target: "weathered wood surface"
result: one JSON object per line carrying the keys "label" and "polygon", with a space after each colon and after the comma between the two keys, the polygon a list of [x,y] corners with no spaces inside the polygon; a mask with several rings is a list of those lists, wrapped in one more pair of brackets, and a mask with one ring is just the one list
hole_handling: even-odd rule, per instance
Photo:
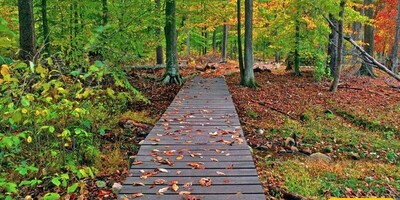
{"label": "weathered wood surface", "polygon": [[[227,200],[234,199],[247,199],[252,200],[265,199],[260,181],[257,175],[251,153],[244,137],[236,111],[224,79],[220,78],[205,79],[196,78],[184,86],[170,106],[144,141],[130,170],[132,176],[127,178],[120,193],[120,199],[132,199],[135,194],[141,193],[144,195],[136,199],[164,199],[168,200],[193,199]],[[212,182],[210,186],[206,186],[199,181],[203,178],[209,178]],[[174,192],[171,186],[174,181],[180,189]],[[194,196],[179,195],[182,191],[190,192]],[[162,180],[166,183],[157,186],[153,183]],[[160,195],[160,188],[169,188]]]}

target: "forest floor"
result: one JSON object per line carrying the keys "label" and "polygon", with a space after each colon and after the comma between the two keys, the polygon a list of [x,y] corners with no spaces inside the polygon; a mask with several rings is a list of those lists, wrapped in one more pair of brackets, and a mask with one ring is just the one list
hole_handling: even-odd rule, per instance
{"label": "forest floor", "polygon": [[[256,78],[261,88],[249,89],[239,85],[240,76],[235,61],[226,64],[215,64],[213,68],[200,72],[192,66],[182,69],[181,73],[188,77],[196,75],[208,77],[225,75],[248,142],[253,149],[256,166],[266,194],[269,199],[306,197],[321,199],[329,196],[346,197],[383,196],[392,197],[400,195],[400,89],[391,87],[387,83],[387,78],[383,75],[376,79],[365,77],[361,78],[349,75],[343,77],[337,93],[329,92],[330,81],[314,82],[312,74],[312,70],[308,68],[303,69],[303,76],[297,77],[285,71],[283,67],[276,67],[271,64],[263,66],[269,69],[256,74]],[[108,135],[109,142],[104,144],[104,149],[115,149],[108,155],[104,155],[105,162],[114,167],[101,172],[97,179],[87,183],[90,197],[115,198],[111,188],[114,183],[120,183],[130,174],[126,168],[129,156],[134,156],[139,147],[138,143],[144,138],[141,133],[150,131],[153,125],[167,108],[179,90],[179,85],[163,86],[156,80],[163,75],[163,69],[151,69],[143,70],[130,69],[129,74],[132,85],[146,96],[153,103],[130,105],[128,113],[123,113],[117,118],[123,133],[118,136]],[[140,125],[132,128],[122,128],[130,119]],[[108,187],[100,188],[96,186],[95,180],[105,181]],[[114,150],[119,146],[118,151]]]}

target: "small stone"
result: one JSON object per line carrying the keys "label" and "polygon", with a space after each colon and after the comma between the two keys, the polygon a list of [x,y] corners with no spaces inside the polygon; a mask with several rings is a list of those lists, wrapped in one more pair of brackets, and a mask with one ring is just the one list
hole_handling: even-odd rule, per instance
{"label": "small stone", "polygon": [[328,156],[322,153],[318,153],[320,152],[312,154],[309,157],[309,158],[311,161],[322,162],[328,162],[328,163],[332,161],[332,159]]}
{"label": "small stone", "polygon": [[265,131],[263,130],[265,129],[258,128],[257,130],[256,128],[256,133],[260,135],[263,135]]}
{"label": "small stone", "polygon": [[257,150],[263,151],[267,151],[269,148],[266,146],[262,145],[255,148],[259,149]]}
{"label": "small stone", "polygon": [[119,183],[114,183],[112,187],[112,189],[113,193],[117,194],[121,191],[122,187],[123,186]]}
{"label": "small stone", "polygon": [[312,153],[311,149],[307,147],[303,148],[299,151],[307,155],[311,155]]}
{"label": "small stone", "polygon": [[123,126],[125,129],[131,129],[133,127],[134,123],[132,120],[127,120]]}
{"label": "small stone", "polygon": [[288,147],[295,146],[295,140],[291,137],[287,137],[285,141],[285,146]]}
{"label": "small stone", "polygon": [[287,152],[284,148],[280,148],[279,153],[286,153]]}
{"label": "small stone", "polygon": [[357,153],[352,152],[348,155],[354,160],[360,160],[361,158],[359,154]]}

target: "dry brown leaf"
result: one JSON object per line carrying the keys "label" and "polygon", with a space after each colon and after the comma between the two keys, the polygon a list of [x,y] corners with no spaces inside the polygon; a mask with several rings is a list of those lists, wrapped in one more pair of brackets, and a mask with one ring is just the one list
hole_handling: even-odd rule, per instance
{"label": "dry brown leaf", "polygon": [[188,182],[184,184],[183,187],[186,188],[191,187],[193,184],[193,182]]}
{"label": "dry brown leaf", "polygon": [[145,186],[145,184],[141,182],[133,182],[132,185],[135,186]]}
{"label": "dry brown leaf", "polygon": [[205,168],[201,163],[197,162],[190,162],[186,164],[189,166],[190,166],[195,169],[205,169]]}
{"label": "dry brown leaf", "polygon": [[220,161],[216,158],[210,158],[210,160],[215,162],[219,162]]}
{"label": "dry brown leaf", "polygon": [[182,171],[178,170],[176,173],[177,175],[181,174]]}
{"label": "dry brown leaf", "polygon": [[171,187],[171,189],[173,192],[177,192],[179,190],[179,186],[177,184],[173,184]]}
{"label": "dry brown leaf", "polygon": [[158,185],[162,185],[167,183],[168,182],[164,179],[157,179],[153,181],[153,184]]}
{"label": "dry brown leaf", "polygon": [[[134,199],[135,198],[136,198],[144,196],[144,194],[142,193],[135,193],[130,196],[130,197]],[[128,199],[129,199],[129,198],[128,197]],[[125,200],[125,199],[124,198],[124,200]]]}
{"label": "dry brown leaf", "polygon": [[150,141],[158,142],[162,141],[158,138],[149,138]]}
{"label": "dry brown leaf", "polygon": [[179,195],[189,195],[192,193],[189,191],[183,191],[179,192]]}
{"label": "dry brown leaf", "polygon": [[180,155],[176,157],[176,160],[181,160],[185,157],[182,155]]}
{"label": "dry brown leaf", "polygon": [[212,182],[212,180],[211,179],[207,177],[208,178],[202,178],[199,180],[199,184],[202,186],[206,186],[207,187],[211,186]]}
{"label": "dry brown leaf", "polygon": [[131,163],[133,164],[131,165],[136,165],[143,164],[143,161],[136,161]]}
{"label": "dry brown leaf", "polygon": [[168,173],[168,170],[167,170],[163,168],[157,168],[158,171],[164,173]]}

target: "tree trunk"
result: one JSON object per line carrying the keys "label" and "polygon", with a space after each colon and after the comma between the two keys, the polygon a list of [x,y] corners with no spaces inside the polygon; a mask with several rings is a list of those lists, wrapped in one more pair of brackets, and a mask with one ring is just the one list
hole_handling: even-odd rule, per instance
{"label": "tree trunk", "polygon": [[[244,70],[243,55],[242,45],[241,28],[241,0],[237,0],[237,22],[238,20],[237,27],[237,33],[238,37],[237,39],[238,53],[238,57],[240,73],[240,77],[244,77],[244,73],[245,69]],[[240,84],[242,85],[244,84],[242,81],[245,79],[241,78],[241,82]]]}
{"label": "tree trunk", "polygon": [[186,45],[186,55],[189,56],[190,56],[190,50],[191,46],[190,39],[190,30],[191,29],[187,28],[187,32]]}
{"label": "tree trunk", "polygon": [[295,22],[295,44],[294,61],[294,67],[295,75],[297,76],[301,76],[300,67],[300,57],[299,53],[300,43],[300,23],[298,19],[297,19],[299,16],[298,14]]}
{"label": "tree trunk", "polygon": [[[360,22],[356,21],[357,22],[353,22],[352,27],[352,36],[353,40],[357,41],[360,40],[361,34],[361,32],[362,26]],[[357,55],[357,50],[354,46],[352,52],[352,57],[351,64],[356,64],[358,56]],[[352,8],[356,11],[359,11],[363,16],[363,9],[360,9],[356,7]]]}
{"label": "tree trunk", "polygon": [[29,61],[34,61],[36,52],[35,38],[34,21],[33,4],[32,0],[18,0],[19,23],[19,27],[20,35],[19,39],[21,51],[20,52],[20,57],[22,60]]}
{"label": "tree trunk", "polygon": [[50,54],[50,39],[48,22],[47,13],[47,0],[43,0],[41,1],[41,5],[42,23],[43,32],[44,44],[44,51],[48,54]]}
{"label": "tree trunk", "polygon": [[203,50],[203,55],[206,55],[207,53],[208,39],[208,33],[206,29],[206,26],[204,29],[204,37],[205,41],[204,42],[205,44]]}
{"label": "tree trunk", "polygon": [[179,73],[179,69],[177,63],[177,40],[176,21],[175,12],[176,8],[176,4],[175,0],[167,0],[166,3],[165,13],[166,13],[165,35],[166,39],[166,61],[167,59],[166,67],[166,71],[164,75],[163,84],[166,84],[173,83],[181,85],[183,84],[182,77]]}
{"label": "tree trunk", "polygon": [[337,64],[333,73],[334,77],[334,80],[330,89],[332,92],[336,92],[338,87],[342,65],[342,61],[343,43],[343,33],[344,19],[344,15],[345,1],[342,0],[340,3],[340,10],[339,17],[340,17],[338,25],[338,32],[339,30],[338,37],[337,55],[336,64]]}
{"label": "tree trunk", "polygon": [[[336,65],[337,57],[337,52],[338,38],[338,34],[331,26],[331,32],[329,36],[329,40],[328,51],[329,59],[328,63],[329,69],[331,74],[334,73]],[[336,19],[331,15],[330,14],[330,19],[334,24],[335,27],[339,26],[338,25],[338,23]]]}
{"label": "tree trunk", "polygon": [[398,9],[397,16],[396,27],[395,40],[392,49],[392,68],[391,68],[393,72],[397,74],[398,72],[398,47],[399,43],[400,25],[400,0],[398,2]]}
{"label": "tree trunk", "polygon": [[228,26],[226,21],[224,21],[223,29],[223,33],[222,48],[222,59],[221,57],[222,61],[220,62],[225,63],[228,61],[226,60],[227,56],[227,48],[228,32]]}
{"label": "tree trunk", "polygon": [[244,62],[244,68],[245,68],[241,83],[245,86],[247,87],[254,88],[258,87],[258,85],[255,80],[253,66],[254,59],[253,56],[253,32],[252,34],[253,28],[253,0],[245,0],[245,41]]}
{"label": "tree trunk", "polygon": [[[164,63],[163,54],[163,48],[161,44],[161,39],[162,41],[161,34],[161,29],[162,28],[158,27],[156,29],[156,36],[158,40],[158,44],[159,44],[156,48],[156,64],[160,65]],[[156,11],[159,12],[161,11],[161,0],[156,0]]]}
{"label": "tree trunk", "polygon": [[105,26],[108,22],[108,11],[107,0],[102,0],[103,12],[102,20],[103,22],[103,26]]}
{"label": "tree trunk", "polygon": [[216,35],[217,31],[216,28],[213,32],[212,39],[212,44],[213,52],[215,55],[216,51]]}
{"label": "tree trunk", "polygon": [[[364,48],[367,53],[372,56],[374,55],[374,27],[370,25],[365,25],[364,28],[364,44],[365,44]],[[375,75],[373,72],[372,66],[368,63],[367,62],[363,62],[361,67],[358,73],[363,76],[370,76],[374,77]],[[370,7],[365,10],[365,12],[366,16],[371,19],[373,19],[374,15],[374,9]],[[364,2],[365,6],[372,6],[373,4],[373,0],[365,0]]]}

